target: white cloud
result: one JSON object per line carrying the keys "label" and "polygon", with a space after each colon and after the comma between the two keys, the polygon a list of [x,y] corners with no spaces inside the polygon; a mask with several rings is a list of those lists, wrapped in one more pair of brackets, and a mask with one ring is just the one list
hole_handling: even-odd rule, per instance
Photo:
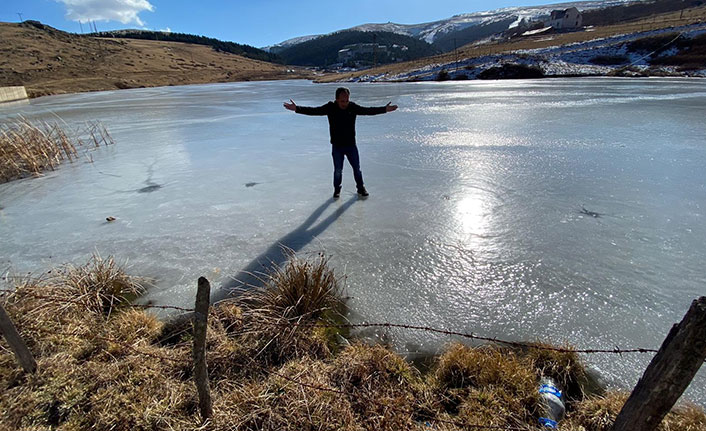
{"label": "white cloud", "polygon": [[67,10],[65,18],[75,21],[118,21],[124,24],[135,23],[140,26],[146,25],[138,16],[142,11],[154,11],[154,6],[147,0],[55,0],[66,5]]}
{"label": "white cloud", "polygon": [[170,28],[168,27],[164,29],[160,29],[160,32],[166,33],[170,33],[172,32]]}

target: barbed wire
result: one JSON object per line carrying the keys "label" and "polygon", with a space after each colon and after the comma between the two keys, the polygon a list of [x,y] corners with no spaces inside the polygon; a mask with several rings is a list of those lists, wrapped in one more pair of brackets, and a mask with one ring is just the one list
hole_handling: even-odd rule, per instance
{"label": "barbed wire", "polygon": [[583,349],[565,348],[543,345],[534,343],[504,340],[496,337],[490,337],[455,331],[415,325],[390,323],[389,322],[379,323],[341,324],[327,324],[312,322],[300,323],[300,321],[275,325],[289,326],[297,326],[317,328],[335,328],[344,329],[367,328],[395,328],[417,330],[478,340],[509,345],[514,347],[529,348],[567,353],[611,353],[615,354],[630,353],[655,353],[659,350],[644,348],[636,348],[622,349],[617,346],[611,349]]}
{"label": "barbed wire", "polygon": [[[578,353],[591,354],[604,353],[621,355],[627,353],[657,353],[658,349],[646,348],[622,348],[618,346],[608,349],[593,348],[583,349],[556,347],[536,343],[505,340],[500,338],[485,336],[469,333],[426,326],[386,322],[378,323],[340,323],[303,322],[297,321],[292,322],[273,323],[274,325],[284,327],[301,327],[329,329],[395,328],[421,331],[458,337],[506,345],[519,348],[526,348],[564,353]],[[80,305],[86,305],[82,301],[36,294],[31,292],[18,292],[14,290],[0,289],[1,293],[19,294],[56,302],[62,302]],[[144,309],[155,309],[176,310],[190,313],[196,310],[192,309],[168,305],[132,304],[120,304],[123,306]],[[244,316],[239,320],[245,320]]]}

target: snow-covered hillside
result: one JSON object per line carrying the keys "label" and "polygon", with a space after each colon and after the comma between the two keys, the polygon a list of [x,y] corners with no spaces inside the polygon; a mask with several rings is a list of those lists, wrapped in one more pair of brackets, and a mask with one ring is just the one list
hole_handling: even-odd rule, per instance
{"label": "snow-covered hillside", "polygon": [[[674,33],[687,38],[692,38],[706,33],[706,22],[685,26],[602,38],[566,45],[561,45],[529,50],[520,50],[507,53],[463,59],[456,62],[433,64],[400,74],[365,75],[352,80],[358,82],[417,81],[447,79],[475,79],[486,70],[505,65],[521,65],[539,69],[544,76],[602,76],[611,74],[619,71],[623,74],[630,75],[655,74],[697,76],[706,77],[706,67],[688,72],[679,72],[676,67],[668,66],[657,67],[649,65],[649,59],[655,56],[666,56],[676,54],[676,49],[673,43],[676,39],[666,42],[659,53],[655,52],[649,53],[632,52],[627,49],[627,43],[637,39]],[[595,58],[622,57],[626,60],[623,64],[609,65],[595,64]]]}
{"label": "snow-covered hillside", "polygon": [[[457,15],[447,19],[427,23],[415,24],[377,23],[365,24],[342,30],[373,31],[383,31],[396,33],[418,38],[430,43],[447,34],[474,26],[507,20],[513,18],[518,21],[523,18],[530,19],[537,19],[550,14],[552,10],[575,7],[582,11],[608,7],[622,4],[638,2],[643,0],[593,0],[587,1],[571,2],[540,6],[513,7],[494,10]],[[322,35],[311,35],[290,39],[275,45],[262,48],[262,49],[275,52],[315,38]]]}
{"label": "snow-covered hillside", "polygon": [[582,11],[607,7],[639,1],[640,0],[613,0],[599,1],[589,1],[571,2],[540,6],[514,7],[457,15],[448,19],[427,23],[411,25],[403,25],[391,23],[381,24],[366,24],[354,27],[350,30],[371,31],[389,31],[416,37],[432,43],[440,37],[451,32],[461,30],[472,26],[507,20],[511,18],[520,19],[524,18],[531,20],[550,15],[552,10],[574,7]]}

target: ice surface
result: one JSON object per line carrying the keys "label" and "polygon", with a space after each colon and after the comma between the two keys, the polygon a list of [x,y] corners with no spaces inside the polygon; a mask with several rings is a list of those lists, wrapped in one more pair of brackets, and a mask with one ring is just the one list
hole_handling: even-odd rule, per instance
{"label": "ice surface", "polygon": [[[567,341],[580,348],[658,347],[672,324],[680,320],[693,299],[704,294],[706,175],[705,123],[706,83],[699,79],[595,79],[394,84],[351,84],[352,100],[369,107],[394,102],[401,107],[394,113],[358,119],[357,130],[364,177],[371,196],[366,201],[357,198],[349,166],[344,169],[344,193],[339,201],[332,201],[332,168],[326,118],[297,115],[281,107],[290,98],[302,105],[316,106],[332,99],[336,85],[317,85],[300,81],[227,84],[128,90],[40,98],[27,105],[0,107],[0,121],[21,114],[29,118],[58,119],[75,128],[89,120],[102,120],[117,144],[91,152],[94,162],[68,164],[43,176],[0,185],[0,267],[15,272],[40,272],[63,262],[84,263],[93,252],[129,260],[130,272],[156,279],[147,300],[169,305],[192,306],[198,276],[207,276],[214,286],[236,286],[231,276],[247,281],[247,274],[282,261],[281,242],[303,255],[322,251],[331,256],[331,264],[345,279],[352,321],[409,323],[519,340]],[[613,385],[632,388],[651,356],[639,355],[595,355],[584,358]],[[368,335],[387,336],[401,352],[436,350],[452,339],[425,333],[392,330]],[[706,381],[702,370],[687,396],[706,405]],[[602,214],[597,218],[581,213],[582,208]]]}

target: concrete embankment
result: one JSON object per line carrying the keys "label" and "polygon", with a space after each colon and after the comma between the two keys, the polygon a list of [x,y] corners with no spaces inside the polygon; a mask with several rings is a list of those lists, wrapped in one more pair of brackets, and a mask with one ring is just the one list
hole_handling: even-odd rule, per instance
{"label": "concrete embankment", "polygon": [[12,86],[10,87],[0,87],[0,103],[9,102],[27,99],[28,97],[24,86]]}

